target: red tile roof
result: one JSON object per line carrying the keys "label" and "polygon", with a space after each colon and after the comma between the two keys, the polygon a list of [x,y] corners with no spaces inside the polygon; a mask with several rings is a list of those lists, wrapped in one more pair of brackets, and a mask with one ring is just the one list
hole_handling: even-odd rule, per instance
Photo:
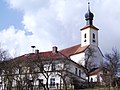
{"label": "red tile roof", "polygon": [[51,60],[62,59],[69,59],[69,56],[79,53],[83,52],[90,46],[87,46],[81,47],[81,44],[77,45],[61,50],[57,52],[59,53],[54,53],[51,51],[43,52],[35,53],[31,53],[20,56],[15,59],[20,59],[18,60],[23,61],[24,59],[24,61],[28,60],[32,60],[32,61],[37,59],[38,58],[44,60],[53,59]]}
{"label": "red tile roof", "polygon": [[81,44],[80,44],[73,46],[59,51],[61,52],[61,53],[68,57],[75,54],[80,53],[85,51],[89,46],[87,46],[81,47]]}
{"label": "red tile roof", "polygon": [[49,51],[47,52],[33,53],[26,54],[16,58],[16,59],[25,60],[35,60],[39,58],[39,59],[46,60],[50,59],[54,60],[59,59],[65,59],[67,57],[62,54],[58,52],[59,53],[52,53],[52,51]]}
{"label": "red tile roof", "polygon": [[100,30],[98,28],[92,25],[87,25],[80,30],[83,30],[90,27],[91,28],[98,30]]}
{"label": "red tile roof", "polygon": [[90,76],[95,75],[96,75],[100,72],[103,71],[103,68],[97,68],[95,69],[89,73]]}

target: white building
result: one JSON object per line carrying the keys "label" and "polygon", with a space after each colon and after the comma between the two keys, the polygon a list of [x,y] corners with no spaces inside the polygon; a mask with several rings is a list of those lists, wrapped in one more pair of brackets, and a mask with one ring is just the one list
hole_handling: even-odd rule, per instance
{"label": "white building", "polygon": [[[101,50],[99,49],[98,42],[98,31],[99,29],[94,26],[93,23],[93,17],[94,17],[93,13],[91,13],[89,5],[88,6],[88,11],[85,15],[86,24],[81,30],[81,44],[66,48],[62,50],[59,51],[58,52],[57,47],[53,47],[53,49],[52,51],[40,52],[37,49],[35,53],[26,54],[16,58],[12,61],[17,62],[18,60],[19,65],[17,66],[22,66],[23,64],[23,67],[19,68],[17,68],[17,71],[11,73],[12,75],[10,82],[8,76],[6,80],[5,78],[6,76],[4,72],[3,75],[1,78],[3,81],[1,81],[1,82],[3,86],[1,87],[6,88],[10,86],[4,86],[7,85],[12,85],[12,87],[17,88],[18,82],[20,83],[21,81],[21,88],[23,85],[23,90],[26,90],[26,88],[33,88],[30,90],[39,90],[41,85],[45,85],[48,79],[48,87],[51,88],[62,88],[64,83],[64,81],[62,78],[63,76],[68,86],[74,86],[74,88],[79,88],[83,86],[85,84],[81,84],[84,83],[86,80],[86,75],[85,75],[83,67],[85,66],[85,63],[86,53],[89,49],[90,48],[94,49],[94,57],[92,57],[88,60],[90,61],[96,66],[94,67],[99,67],[103,62],[103,56]],[[39,63],[35,64],[34,62],[38,61],[36,60],[40,60]],[[24,72],[20,73],[21,69]],[[26,62],[28,63],[29,61],[29,64],[26,64]],[[29,78],[29,81],[25,81],[28,80]],[[26,80],[24,79],[27,78]],[[34,86],[36,87],[31,87]]]}
{"label": "white building", "polygon": [[84,67],[85,63],[85,55],[89,48],[92,48],[94,51],[94,57],[92,57],[90,61],[92,61],[92,63],[94,63],[98,68],[103,62],[103,55],[98,45],[98,31],[99,29],[93,25],[93,18],[94,16],[92,12],[91,14],[89,3],[88,5],[88,11],[85,15],[86,24],[81,30],[81,44],[77,45],[64,49],[60,51],[62,53],[68,57],[72,60],[77,63],[81,63]]}

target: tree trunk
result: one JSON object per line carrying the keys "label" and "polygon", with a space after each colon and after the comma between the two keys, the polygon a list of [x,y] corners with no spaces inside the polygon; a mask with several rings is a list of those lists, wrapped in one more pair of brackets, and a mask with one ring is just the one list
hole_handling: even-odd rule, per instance
{"label": "tree trunk", "polygon": [[90,79],[90,77],[91,76],[87,75],[88,78],[87,83],[87,87],[90,87],[90,81],[89,83]]}
{"label": "tree trunk", "polygon": [[63,77],[64,86],[64,90],[67,90],[67,85],[65,79]]}
{"label": "tree trunk", "polygon": [[46,90],[49,90],[48,83],[48,78],[46,78]]}

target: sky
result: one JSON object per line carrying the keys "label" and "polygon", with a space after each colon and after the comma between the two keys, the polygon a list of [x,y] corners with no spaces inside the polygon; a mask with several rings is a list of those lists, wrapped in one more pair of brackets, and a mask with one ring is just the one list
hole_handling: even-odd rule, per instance
{"label": "sky", "polygon": [[40,52],[45,51],[51,51],[53,46],[57,46],[59,50],[62,49],[79,44],[80,44],[80,29],[85,26],[86,22],[85,23],[85,18],[84,16],[87,11],[87,2],[89,1],[91,4],[90,8],[94,15],[94,22],[93,20],[94,26],[95,26],[99,28],[99,46],[102,52],[106,53],[110,52],[113,47],[116,47],[119,51],[120,47],[120,17],[120,0],[0,0],[0,39],[1,47],[8,50],[13,57],[32,52],[32,50],[31,46],[35,45],[37,50],[38,48]]}

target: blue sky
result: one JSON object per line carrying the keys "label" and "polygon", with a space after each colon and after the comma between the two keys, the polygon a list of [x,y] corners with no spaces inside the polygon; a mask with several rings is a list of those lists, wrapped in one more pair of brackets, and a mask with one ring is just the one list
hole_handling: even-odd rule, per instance
{"label": "blue sky", "polygon": [[23,14],[21,14],[23,13],[19,11],[11,8],[9,6],[5,1],[6,0],[0,0],[0,12],[1,10],[0,19],[0,23],[1,21],[0,26],[0,30],[5,29],[3,28],[7,28],[11,25],[13,25],[17,28],[22,28],[22,22],[21,24]]}
{"label": "blue sky", "polygon": [[[32,51],[31,46],[34,45],[37,47],[35,48],[41,51],[45,51],[52,50],[52,46],[58,46],[59,49],[61,49],[72,46],[78,44],[80,44],[80,28],[81,28],[86,25],[85,24],[85,20],[84,16],[87,11],[87,0],[0,0],[0,33],[1,39],[0,37],[0,42],[3,48],[8,49],[10,53],[11,53],[13,57],[16,56],[27,53],[29,53]],[[115,47],[119,50],[120,42],[120,31],[119,27],[120,23],[120,9],[119,11],[120,5],[120,0],[89,0],[91,2],[91,10],[94,14],[94,25],[100,29],[99,32],[99,48],[100,46],[102,52],[105,53],[111,51],[112,48]]]}

